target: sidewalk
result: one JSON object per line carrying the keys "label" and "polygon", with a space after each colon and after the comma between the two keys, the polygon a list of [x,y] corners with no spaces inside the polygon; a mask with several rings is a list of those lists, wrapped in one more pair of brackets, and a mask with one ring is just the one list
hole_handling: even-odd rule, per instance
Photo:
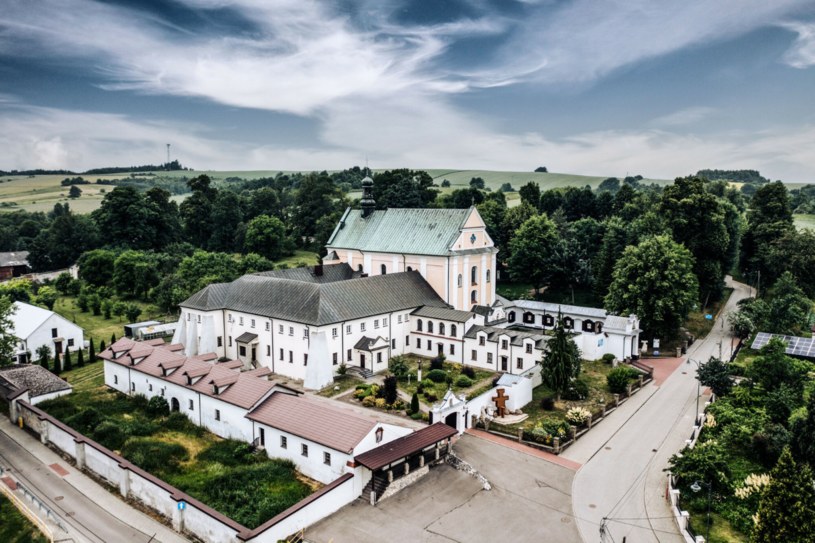
{"label": "sidewalk", "polygon": [[[108,491],[89,477],[80,472],[29,434],[14,425],[5,417],[0,417],[0,463],[8,471],[4,474],[22,483],[57,515],[61,523],[68,531],[67,535],[60,530],[54,532],[56,540],[71,538],[78,542],[96,542],[109,543],[122,541],[176,543],[184,543],[189,540],[176,533],[170,528],[125,503],[118,495]],[[45,521],[45,514],[34,507],[29,508]]]}

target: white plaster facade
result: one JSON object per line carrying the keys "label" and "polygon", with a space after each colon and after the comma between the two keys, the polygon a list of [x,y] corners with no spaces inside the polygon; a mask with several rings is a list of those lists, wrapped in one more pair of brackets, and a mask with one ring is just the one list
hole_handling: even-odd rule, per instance
{"label": "white plaster facade", "polygon": [[82,328],[52,311],[21,302],[14,302],[14,312],[11,316],[12,327],[9,333],[18,339],[14,354],[16,362],[31,362],[27,358],[27,353],[31,353],[32,358],[36,357],[36,350],[44,345],[48,347],[52,358],[57,347],[62,354],[68,350],[72,351],[84,348],[84,332]]}

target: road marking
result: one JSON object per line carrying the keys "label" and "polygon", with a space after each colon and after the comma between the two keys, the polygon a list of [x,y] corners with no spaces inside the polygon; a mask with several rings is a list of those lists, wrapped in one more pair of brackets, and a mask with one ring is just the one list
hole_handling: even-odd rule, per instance
{"label": "road marking", "polygon": [[62,477],[64,477],[69,474],[69,472],[63,468],[63,467],[56,463],[52,464],[48,466],[56,473]]}

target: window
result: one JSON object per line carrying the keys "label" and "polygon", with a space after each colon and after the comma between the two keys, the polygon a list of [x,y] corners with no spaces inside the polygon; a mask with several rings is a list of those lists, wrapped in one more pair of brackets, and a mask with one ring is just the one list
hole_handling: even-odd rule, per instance
{"label": "window", "polygon": [[574,321],[571,317],[567,317],[563,319],[565,329],[572,329],[574,325]]}
{"label": "window", "polygon": [[69,347],[73,347],[74,345],[74,339],[70,338],[67,341],[68,348]]}
{"label": "window", "polygon": [[393,339],[391,341],[391,348],[394,349],[396,348],[396,341],[397,340]]}
{"label": "window", "polygon": [[487,353],[487,362],[488,364],[492,364],[493,362],[493,354],[491,353]]}
{"label": "window", "polygon": [[56,328],[52,328],[51,333],[52,338],[54,338],[58,337],[58,329]]}
{"label": "window", "polygon": [[532,354],[533,350],[533,347],[531,343],[528,343],[525,349],[527,354]]}
{"label": "window", "polygon": [[457,280],[457,285],[460,289],[463,285],[463,278],[462,274],[459,274]]}
{"label": "window", "polygon": [[445,328],[445,324],[443,323],[439,323],[439,335],[445,335],[446,330]]}
{"label": "window", "polygon": [[148,391],[151,392],[153,391],[153,386],[154,385],[150,384],[148,386]]}
{"label": "window", "polygon": [[287,449],[287,436],[280,435],[280,447],[283,449]]}
{"label": "window", "polygon": [[491,270],[487,269],[485,273],[486,277],[486,282],[489,283],[491,282]]}
{"label": "window", "polygon": [[388,323],[387,319],[383,318],[382,319],[382,327],[384,328],[388,327]]}
{"label": "window", "polygon": [[308,353],[304,354],[304,366],[307,366],[308,362]]}
{"label": "window", "polygon": [[255,328],[256,324],[255,319],[251,319],[250,323],[250,327],[253,328]]}
{"label": "window", "polygon": [[402,322],[402,317],[403,316],[399,315],[397,317],[397,321],[400,325]]}
{"label": "window", "polygon": [[471,360],[476,361],[477,361],[478,357],[477,356],[477,350],[472,350],[471,353]]}
{"label": "window", "polygon": [[351,333],[351,325],[346,325],[346,335],[352,334]]}
{"label": "window", "polygon": [[265,429],[263,428],[259,428],[259,433],[260,445],[265,447]]}
{"label": "window", "polygon": [[421,348],[421,340],[422,339],[418,338],[416,340],[416,345],[417,349]]}
{"label": "window", "polygon": [[381,426],[375,431],[376,442],[379,443],[382,441],[383,437],[384,430]]}
{"label": "window", "polygon": [[454,324],[452,324],[450,328],[450,336],[452,337],[456,337],[457,335],[457,326]]}
{"label": "window", "polygon": [[239,319],[239,325],[243,325],[244,323],[244,321],[243,316],[240,316]]}
{"label": "window", "polygon": [[350,361],[352,360],[352,349],[347,349],[347,360]]}
{"label": "window", "polygon": [[331,457],[330,453],[326,452],[324,452],[324,464],[330,466],[331,464]]}
{"label": "window", "polygon": [[134,392],[135,392],[135,383],[132,383],[131,381],[131,391]]}
{"label": "window", "polygon": [[423,321],[420,319],[418,319],[417,322],[417,331],[422,332],[423,330]]}
{"label": "window", "polygon": [[282,324],[278,326],[278,334],[283,334],[284,332],[284,327]]}
{"label": "window", "polygon": [[232,337],[230,336],[228,336],[228,344],[230,348],[232,345]]}
{"label": "window", "polygon": [[375,319],[374,322],[374,328],[377,329],[379,328],[379,324],[380,324],[378,319]]}
{"label": "window", "polygon": [[265,324],[265,331],[270,331],[270,324],[271,323],[267,322]]}
{"label": "window", "polygon": [[335,327],[333,328],[332,329],[332,337],[335,338],[338,336],[338,332],[336,327]]}
{"label": "window", "polygon": [[217,345],[218,347],[222,347],[223,345],[222,336],[218,336],[217,339]]}
{"label": "window", "polygon": [[502,339],[501,342],[501,349],[506,350],[508,347],[508,340],[506,339]]}
{"label": "window", "polygon": [[517,369],[523,369],[523,359],[519,357],[518,359],[517,357],[516,365]]}
{"label": "window", "polygon": [[293,363],[293,351],[290,350],[289,353],[289,363]]}
{"label": "window", "polygon": [[477,303],[477,292],[476,290],[472,290],[471,293],[471,302],[473,303]]}
{"label": "window", "polygon": [[194,410],[194,402],[191,398],[188,402],[188,406],[189,410]]}
{"label": "window", "polygon": [[332,356],[333,360],[332,359],[333,365],[338,365],[338,353],[334,352]]}
{"label": "window", "polygon": [[516,315],[514,311],[510,311],[507,315],[508,322],[511,322],[509,323],[515,322],[516,318]]}
{"label": "window", "polygon": [[269,357],[271,356],[271,351],[270,353],[271,348],[268,344],[266,350],[266,356]]}
{"label": "window", "polygon": [[477,266],[473,266],[471,269],[471,284],[476,285],[477,283]]}
{"label": "window", "polygon": [[160,388],[160,393],[161,397],[164,397],[165,393],[165,389],[163,387],[161,390]]}
{"label": "window", "polygon": [[431,340],[427,340],[427,350],[432,350],[432,344]]}
{"label": "window", "polygon": [[301,455],[305,457],[308,457],[308,445],[306,444],[301,444]]}
{"label": "window", "polygon": [[304,339],[309,337],[309,330],[308,328],[304,328]]}
{"label": "window", "polygon": [[535,321],[535,315],[531,312],[524,312],[522,318],[523,322],[526,323],[534,323]]}
{"label": "window", "polygon": [[407,266],[407,270],[405,270],[409,272],[413,271],[413,268],[411,266]]}
{"label": "window", "polygon": [[187,321],[190,321],[191,317],[191,314],[187,313]]}
{"label": "window", "polygon": [[200,325],[201,321],[201,316],[199,315],[197,315],[197,323],[199,323]]}
{"label": "window", "polygon": [[360,323],[360,330],[361,332],[365,332],[366,330],[366,323],[362,322],[364,323]]}
{"label": "window", "polygon": [[118,384],[118,376],[116,375],[114,375],[114,384]]}
{"label": "window", "polygon": [[432,321],[428,321],[427,326],[427,332],[430,333],[434,333],[434,325]]}
{"label": "window", "polygon": [[455,346],[454,344],[450,344],[449,347],[450,354],[453,355],[455,354]]}
{"label": "window", "polygon": [[240,345],[239,348],[239,356],[246,356],[246,348],[244,345]]}
{"label": "window", "polygon": [[377,363],[381,363],[382,361],[382,354],[381,352],[377,352]]}
{"label": "window", "polygon": [[406,336],[405,346],[408,347],[410,346],[409,336]]}
{"label": "window", "polygon": [[485,336],[481,335],[483,336],[479,336],[479,344],[480,346],[484,346],[485,344]]}
{"label": "window", "polygon": [[294,336],[294,328],[290,326],[289,328],[288,335],[290,336]]}
{"label": "window", "polygon": [[281,348],[279,350],[279,357],[281,361],[284,360],[284,350],[285,349]]}
{"label": "window", "polygon": [[380,268],[381,274],[384,275],[387,273],[387,266],[384,264],[382,264]]}
{"label": "window", "polygon": [[221,410],[217,409],[215,411],[215,419],[216,421],[220,421],[221,420],[221,416],[220,411]]}

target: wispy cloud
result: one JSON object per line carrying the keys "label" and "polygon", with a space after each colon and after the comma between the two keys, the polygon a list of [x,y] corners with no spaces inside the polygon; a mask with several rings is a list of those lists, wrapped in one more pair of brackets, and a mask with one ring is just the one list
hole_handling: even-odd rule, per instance
{"label": "wispy cloud", "polygon": [[781,25],[786,28],[797,33],[798,37],[784,56],[784,61],[791,66],[796,68],[803,69],[815,65],[815,23],[811,23],[792,22]]}
{"label": "wispy cloud", "polygon": [[718,111],[714,108],[703,106],[696,106],[682,109],[654,119],[651,124],[655,126],[666,127],[671,127],[686,126],[695,124],[708,119]]}

